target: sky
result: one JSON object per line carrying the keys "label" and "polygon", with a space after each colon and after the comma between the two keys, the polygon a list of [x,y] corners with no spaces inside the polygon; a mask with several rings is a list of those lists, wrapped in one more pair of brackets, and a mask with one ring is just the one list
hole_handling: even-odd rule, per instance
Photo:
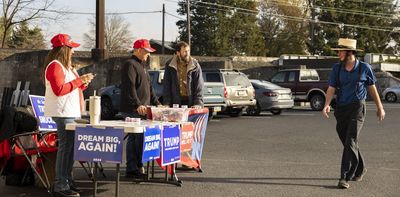
{"label": "sky", "polygon": [[[90,28],[88,22],[90,18],[94,18],[94,15],[84,15],[68,14],[64,20],[55,22],[38,21],[34,22],[41,27],[45,36],[45,39],[50,42],[51,37],[56,34],[61,33],[70,34],[73,40],[79,43],[83,44],[83,34],[89,32]],[[185,16],[179,16],[176,11],[178,7],[177,0],[105,0],[105,12],[140,12],[153,11],[161,11],[163,2],[165,5],[166,12],[185,19]],[[140,13],[126,14],[122,15],[130,25],[130,30],[134,39],[142,38],[162,40],[162,12],[158,12],[156,13]],[[51,9],[59,9],[59,8],[73,12],[95,13],[96,5],[96,0],[57,0]],[[170,15],[166,14],[165,27],[165,41],[174,41],[178,35],[178,28],[175,24],[179,19]]]}

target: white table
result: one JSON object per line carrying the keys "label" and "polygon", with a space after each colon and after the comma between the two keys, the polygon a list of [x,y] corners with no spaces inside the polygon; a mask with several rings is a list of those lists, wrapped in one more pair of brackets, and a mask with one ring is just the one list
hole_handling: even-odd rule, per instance
{"label": "white table", "polygon": [[[139,122],[111,121],[100,121],[99,124],[93,124],[71,123],[66,123],[66,130],[75,131],[77,127],[85,127],[90,126],[96,128],[104,128],[108,127],[124,129],[124,133],[143,133],[146,127],[150,126],[171,125],[182,124],[177,122],[164,122],[156,121],[142,120]],[[135,182],[151,182],[172,184],[178,186],[182,186],[182,181],[177,178],[175,171],[175,164],[171,164],[172,168],[171,181],[169,181],[168,176],[168,166],[166,166],[165,175],[165,180],[158,180],[154,179],[154,160],[152,163],[152,176],[150,180],[149,174],[150,166],[148,161],[147,166],[147,176],[145,180],[138,180]],[[120,165],[118,162],[116,165],[116,177],[117,177],[116,181],[115,196],[118,197],[119,195],[119,189],[120,169]],[[96,196],[97,190],[97,162],[95,162],[93,179],[94,185],[94,196]]]}

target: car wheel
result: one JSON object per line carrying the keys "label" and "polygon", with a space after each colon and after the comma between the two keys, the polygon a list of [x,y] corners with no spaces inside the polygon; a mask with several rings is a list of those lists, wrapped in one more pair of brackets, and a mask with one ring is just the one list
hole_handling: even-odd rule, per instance
{"label": "car wheel", "polygon": [[241,108],[237,108],[239,109],[232,109],[229,114],[231,117],[238,117],[242,115],[243,113],[243,109]]}
{"label": "car wheel", "polygon": [[261,112],[261,108],[258,103],[254,106],[250,106],[246,109],[246,113],[249,115],[254,116],[258,116]]}
{"label": "car wheel", "polygon": [[103,97],[102,99],[101,97],[101,119],[104,120],[108,120],[113,119],[115,114],[113,108],[111,99],[107,97]]}
{"label": "car wheel", "polygon": [[282,112],[282,110],[280,109],[276,110],[271,110],[271,113],[274,115],[280,115]]}
{"label": "car wheel", "polygon": [[325,104],[325,100],[323,95],[319,94],[315,94],[311,96],[310,100],[310,104],[311,108],[315,111],[321,111],[323,108]]}
{"label": "car wheel", "polygon": [[386,101],[391,102],[396,102],[397,101],[397,97],[395,93],[391,92],[390,92],[386,94],[385,99]]}

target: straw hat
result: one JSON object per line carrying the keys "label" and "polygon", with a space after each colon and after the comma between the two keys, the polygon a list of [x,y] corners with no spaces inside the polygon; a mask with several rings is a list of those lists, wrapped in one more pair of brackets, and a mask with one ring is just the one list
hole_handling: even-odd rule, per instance
{"label": "straw hat", "polygon": [[344,38],[340,38],[338,41],[338,45],[337,48],[331,48],[331,50],[339,50],[356,51],[362,51],[364,50],[357,49],[356,46],[357,40],[353,39]]}

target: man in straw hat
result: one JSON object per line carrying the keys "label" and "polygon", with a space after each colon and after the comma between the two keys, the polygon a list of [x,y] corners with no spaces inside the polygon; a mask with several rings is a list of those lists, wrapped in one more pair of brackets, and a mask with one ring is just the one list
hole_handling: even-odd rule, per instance
{"label": "man in straw hat", "polygon": [[362,51],[356,48],[356,39],[339,38],[338,43],[338,47],[331,49],[338,51],[338,55],[340,62],[334,65],[330,74],[329,79],[325,105],[322,112],[324,117],[329,118],[330,103],[336,92],[336,98],[337,106],[334,112],[334,115],[337,121],[336,128],[339,137],[344,147],[343,152],[341,166],[341,174],[338,186],[340,188],[345,189],[350,188],[349,181],[361,181],[367,170],[366,170],[363,157],[360,152],[358,145],[358,137],[364,122],[366,110],[365,101],[368,89],[375,102],[377,109],[377,116],[379,121],[383,120],[386,115],[375,85],[376,80],[371,65],[357,60],[355,56],[357,51]]}

